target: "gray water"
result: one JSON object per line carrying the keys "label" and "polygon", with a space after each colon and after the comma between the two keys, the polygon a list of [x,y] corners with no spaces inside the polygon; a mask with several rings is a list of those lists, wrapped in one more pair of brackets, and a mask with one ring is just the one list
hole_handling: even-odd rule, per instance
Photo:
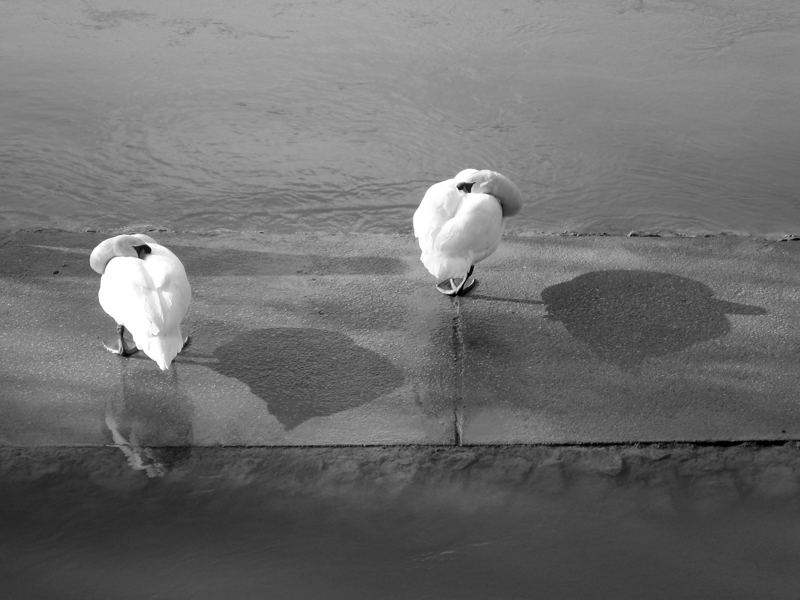
{"label": "gray water", "polygon": [[800,448],[790,444],[775,447],[725,448],[416,448],[174,449],[162,455],[170,470],[155,480],[127,468],[115,448],[0,449],[0,597],[6,599],[258,599],[262,598],[391,599],[682,599],[797,600],[800,581],[796,562],[800,546],[797,458]]}
{"label": "gray water", "polygon": [[413,212],[427,186],[466,167],[494,168],[514,179],[527,196],[524,211],[507,224],[512,231],[565,231],[624,233],[637,228],[691,233],[727,231],[758,235],[800,233],[800,5],[794,0],[593,0],[476,2],[267,2],[244,0],[233,5],[211,0],[184,3],[149,0],[1,0],[0,11],[0,227],[116,228],[147,224],[181,230],[322,230],[406,232]]}

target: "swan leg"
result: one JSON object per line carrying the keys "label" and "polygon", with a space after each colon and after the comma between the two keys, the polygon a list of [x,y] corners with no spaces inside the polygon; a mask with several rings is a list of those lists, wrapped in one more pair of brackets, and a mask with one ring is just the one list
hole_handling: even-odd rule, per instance
{"label": "swan leg", "polygon": [[[478,283],[477,280],[471,277],[474,269],[474,265],[472,265],[466,275],[461,279],[460,283],[456,284],[455,279],[444,280],[436,285],[437,290],[446,295],[452,296],[459,295],[465,295]],[[449,286],[448,288],[445,284]]]}
{"label": "swan leg", "polygon": [[461,281],[459,285],[453,290],[453,295],[465,295],[477,284],[477,280],[471,277],[474,270],[474,265],[472,265],[467,273]]}
{"label": "swan leg", "polygon": [[478,285],[478,280],[472,277],[467,277],[462,283],[460,291],[458,295],[464,296],[468,293]]}
{"label": "swan leg", "polygon": [[125,327],[122,325],[118,325],[117,328],[118,341],[116,347],[104,344],[104,347],[110,352],[125,357],[130,356],[138,352],[138,348],[133,348],[132,350],[126,347],[124,337]]}
{"label": "swan leg", "polygon": [[436,284],[436,289],[442,293],[446,295],[451,295],[451,296],[455,294],[454,290],[456,287],[455,281],[451,278],[442,281]]}

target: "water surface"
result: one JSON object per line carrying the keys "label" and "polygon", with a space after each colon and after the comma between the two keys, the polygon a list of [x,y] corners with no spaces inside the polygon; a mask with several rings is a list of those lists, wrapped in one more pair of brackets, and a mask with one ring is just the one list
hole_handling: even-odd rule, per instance
{"label": "water surface", "polygon": [[3,499],[0,521],[0,588],[10,598],[110,599],[173,598],[298,598],[565,599],[796,599],[800,581],[796,566],[800,541],[796,444],[772,447],[690,448],[424,448],[174,449],[162,455],[168,467],[164,476],[148,479],[143,472],[128,469],[116,448],[0,449],[0,489]]}
{"label": "water surface", "polygon": [[635,228],[762,234],[800,232],[800,5],[794,0],[604,0],[376,3],[345,0],[338,2],[157,2],[153,0],[0,0],[0,200],[0,226],[116,227],[149,224],[179,229],[409,231],[411,214],[428,185],[469,166],[493,168],[509,175],[524,191],[528,205],[508,226],[519,231],[577,231],[623,233]]}

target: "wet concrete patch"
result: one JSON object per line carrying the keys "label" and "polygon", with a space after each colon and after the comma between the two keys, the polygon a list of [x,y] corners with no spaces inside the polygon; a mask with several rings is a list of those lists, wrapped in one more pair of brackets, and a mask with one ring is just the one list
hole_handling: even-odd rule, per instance
{"label": "wet concrete patch", "polygon": [[181,258],[188,273],[194,273],[202,277],[219,276],[236,276],[249,275],[272,276],[298,275],[305,276],[364,275],[389,275],[401,273],[405,270],[405,265],[399,260],[387,257],[371,256],[326,256],[301,253],[295,254],[266,251],[247,251],[231,249],[212,249],[195,246],[175,245],[170,248]]}
{"label": "wet concrete patch", "polygon": [[[144,470],[153,475],[160,475],[182,457],[194,443],[193,428],[194,415],[191,399],[181,384],[181,370],[176,367],[165,373],[153,368],[151,361],[139,353],[140,360],[120,359],[120,384],[118,393],[109,396],[105,408],[104,421],[111,444],[116,446],[127,459],[130,466],[135,470]],[[183,450],[169,453],[169,463],[163,463],[155,458],[152,447],[172,446]]]}
{"label": "wet concrete patch", "polygon": [[88,257],[93,247],[108,236],[96,233],[83,233],[54,230],[38,230],[7,233],[0,240],[0,246],[3,250],[3,259],[0,263],[0,277],[47,277],[58,276],[91,277],[95,276],[88,263]]}
{"label": "wet concrete patch", "polygon": [[[185,242],[186,235],[148,230],[147,234],[167,246],[181,259],[190,277],[239,276],[255,275],[268,276],[301,275],[396,275],[405,271],[405,263],[397,258],[386,256],[352,255],[352,251],[342,255],[324,255],[304,252],[302,243],[298,243],[297,252],[277,252],[270,249],[268,242],[250,245],[263,246],[263,250],[248,250],[220,246],[219,236],[192,236],[195,243],[190,245]],[[0,247],[23,247],[24,251],[7,253],[5,260],[0,263],[0,276],[20,275],[33,276],[64,275],[84,277],[97,277],[88,266],[88,257],[95,244],[117,233],[73,232],[54,230],[36,230],[6,234],[0,241]],[[132,227],[131,232],[140,230]]]}

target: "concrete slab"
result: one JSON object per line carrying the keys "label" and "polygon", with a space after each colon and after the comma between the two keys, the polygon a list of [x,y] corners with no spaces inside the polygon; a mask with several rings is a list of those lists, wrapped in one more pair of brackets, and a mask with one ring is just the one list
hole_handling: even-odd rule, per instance
{"label": "concrete slab", "polygon": [[800,431],[797,360],[800,347],[800,244],[728,237],[688,239],[580,237],[508,237],[497,253],[477,269],[480,286],[466,298],[451,300],[438,294],[420,263],[412,236],[150,232],[183,259],[195,292],[187,326],[194,341],[167,375],[144,357],[121,359],[102,350],[101,339],[113,336],[113,324],[96,302],[99,279],[87,266],[90,249],[110,233],[47,231],[11,232],[0,237],[4,259],[0,266],[0,446],[117,444],[141,468],[158,469],[145,450],[156,446],[564,443],[799,439]]}
{"label": "concrete slab", "polygon": [[451,443],[454,437],[450,329],[450,309],[412,262],[414,241],[401,237],[291,235],[286,237],[233,234],[178,235],[165,232],[150,232],[183,260],[195,294],[187,324],[193,343],[176,361],[172,372],[162,373],[141,354],[125,360],[104,351],[100,341],[113,339],[114,325],[96,301],[99,277],[88,268],[88,252],[108,234],[38,231],[9,234],[2,238],[4,260],[0,267],[0,375],[2,379],[0,445],[92,445],[112,443],[112,429],[118,430],[140,461],[142,448],[150,446]]}
{"label": "concrete slab", "polygon": [[552,237],[507,240],[490,266],[476,272],[482,283],[474,295],[459,299],[462,370],[462,439],[464,443],[546,443],[787,439],[800,438],[800,372],[800,247],[792,242],[769,242],[723,236],[714,238],[679,239],[587,237],[569,239]]}

